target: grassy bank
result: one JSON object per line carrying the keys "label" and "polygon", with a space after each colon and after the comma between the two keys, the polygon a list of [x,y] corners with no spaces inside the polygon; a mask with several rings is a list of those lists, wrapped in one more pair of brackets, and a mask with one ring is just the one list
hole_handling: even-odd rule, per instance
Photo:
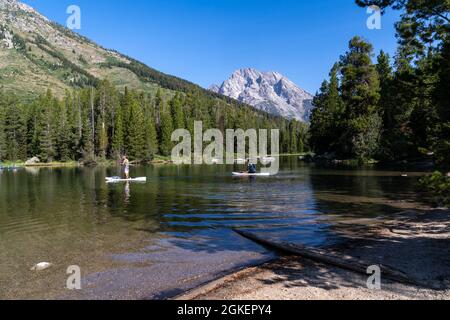
{"label": "grassy bank", "polygon": [[22,162],[15,162],[8,161],[4,162],[0,162],[0,167],[20,167],[24,166],[24,163]]}
{"label": "grassy bank", "polygon": [[73,167],[80,166],[81,164],[75,161],[70,161],[68,162],[56,162],[44,163],[28,164],[28,165],[24,162],[4,162],[0,163],[0,167],[10,168],[13,167]]}
{"label": "grassy bank", "polygon": [[[37,168],[54,167],[75,167],[86,166],[83,162],[72,161],[62,162],[63,161],[44,162],[32,164],[26,164],[25,162],[21,161],[14,162],[10,161],[0,162],[0,167],[6,168],[23,167],[33,167]],[[97,160],[91,163],[95,166],[118,166],[118,160]],[[171,157],[157,155],[149,164],[162,164],[171,163]],[[137,161],[133,163],[138,163]]]}
{"label": "grassy bank", "polygon": [[430,201],[436,206],[446,206],[450,205],[450,173],[446,174],[437,171],[433,173],[433,174],[423,178],[420,181],[420,185],[426,192]]}
{"label": "grassy bank", "polygon": [[44,163],[30,164],[32,165],[23,164],[23,166],[28,167],[76,167],[81,165],[80,163],[73,161],[69,161],[71,162],[58,162]]}

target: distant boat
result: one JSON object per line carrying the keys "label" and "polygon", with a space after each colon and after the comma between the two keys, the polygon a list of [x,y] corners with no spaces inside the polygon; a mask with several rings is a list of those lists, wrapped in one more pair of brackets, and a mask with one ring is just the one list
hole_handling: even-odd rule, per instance
{"label": "distant boat", "polygon": [[245,164],[246,162],[246,160],[244,159],[237,159],[235,160],[237,164]]}
{"label": "distant boat", "polygon": [[263,157],[262,160],[264,162],[275,162],[276,160],[276,158],[274,157]]}

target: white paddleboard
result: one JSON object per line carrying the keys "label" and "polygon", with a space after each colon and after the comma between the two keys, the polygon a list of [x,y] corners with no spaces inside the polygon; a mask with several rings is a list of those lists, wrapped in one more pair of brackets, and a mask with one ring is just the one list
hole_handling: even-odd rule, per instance
{"label": "white paddleboard", "polygon": [[134,178],[126,179],[122,179],[111,177],[107,177],[106,180],[107,183],[125,182],[146,182],[147,180],[147,178],[145,177]]}
{"label": "white paddleboard", "polygon": [[255,174],[248,173],[236,172],[232,172],[233,176],[238,176],[247,177],[256,176],[254,177],[261,176],[270,176],[270,173],[253,173]]}

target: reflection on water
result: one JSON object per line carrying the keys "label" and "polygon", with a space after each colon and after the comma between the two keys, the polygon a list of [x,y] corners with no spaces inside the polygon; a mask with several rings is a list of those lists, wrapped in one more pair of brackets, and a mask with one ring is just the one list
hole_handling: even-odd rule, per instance
{"label": "reflection on water", "polygon": [[[316,246],[332,244],[341,239],[333,230],[333,219],[387,215],[399,210],[388,203],[396,200],[411,201],[415,199],[415,173],[404,179],[398,172],[367,170],[338,170],[322,169],[304,165],[294,157],[283,159],[279,175],[267,178],[233,178],[229,173],[241,168],[222,166],[154,166],[133,168],[131,174],[135,176],[148,176],[148,183],[122,183],[106,185],[104,177],[118,175],[118,169],[106,168],[25,169],[17,172],[0,172],[0,298],[154,298],[172,294],[210,279],[227,270],[273,257],[267,250],[237,236],[231,228],[253,228],[281,239]],[[83,273],[83,290],[79,292],[67,292],[64,288],[66,279],[65,270],[70,265],[80,265]],[[54,268],[40,273],[30,272],[30,267],[41,261],[53,262]]]}

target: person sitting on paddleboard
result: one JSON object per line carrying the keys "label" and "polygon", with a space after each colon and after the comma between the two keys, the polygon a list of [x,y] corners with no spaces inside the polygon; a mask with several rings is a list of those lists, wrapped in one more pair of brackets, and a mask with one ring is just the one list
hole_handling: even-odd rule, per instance
{"label": "person sitting on paddleboard", "polygon": [[125,179],[129,179],[129,169],[130,163],[127,157],[125,156],[123,156],[122,161],[122,166],[124,167],[124,171]]}
{"label": "person sitting on paddleboard", "polygon": [[255,174],[257,173],[257,169],[255,164],[253,164],[249,159],[248,164],[248,171],[246,171],[250,174]]}

